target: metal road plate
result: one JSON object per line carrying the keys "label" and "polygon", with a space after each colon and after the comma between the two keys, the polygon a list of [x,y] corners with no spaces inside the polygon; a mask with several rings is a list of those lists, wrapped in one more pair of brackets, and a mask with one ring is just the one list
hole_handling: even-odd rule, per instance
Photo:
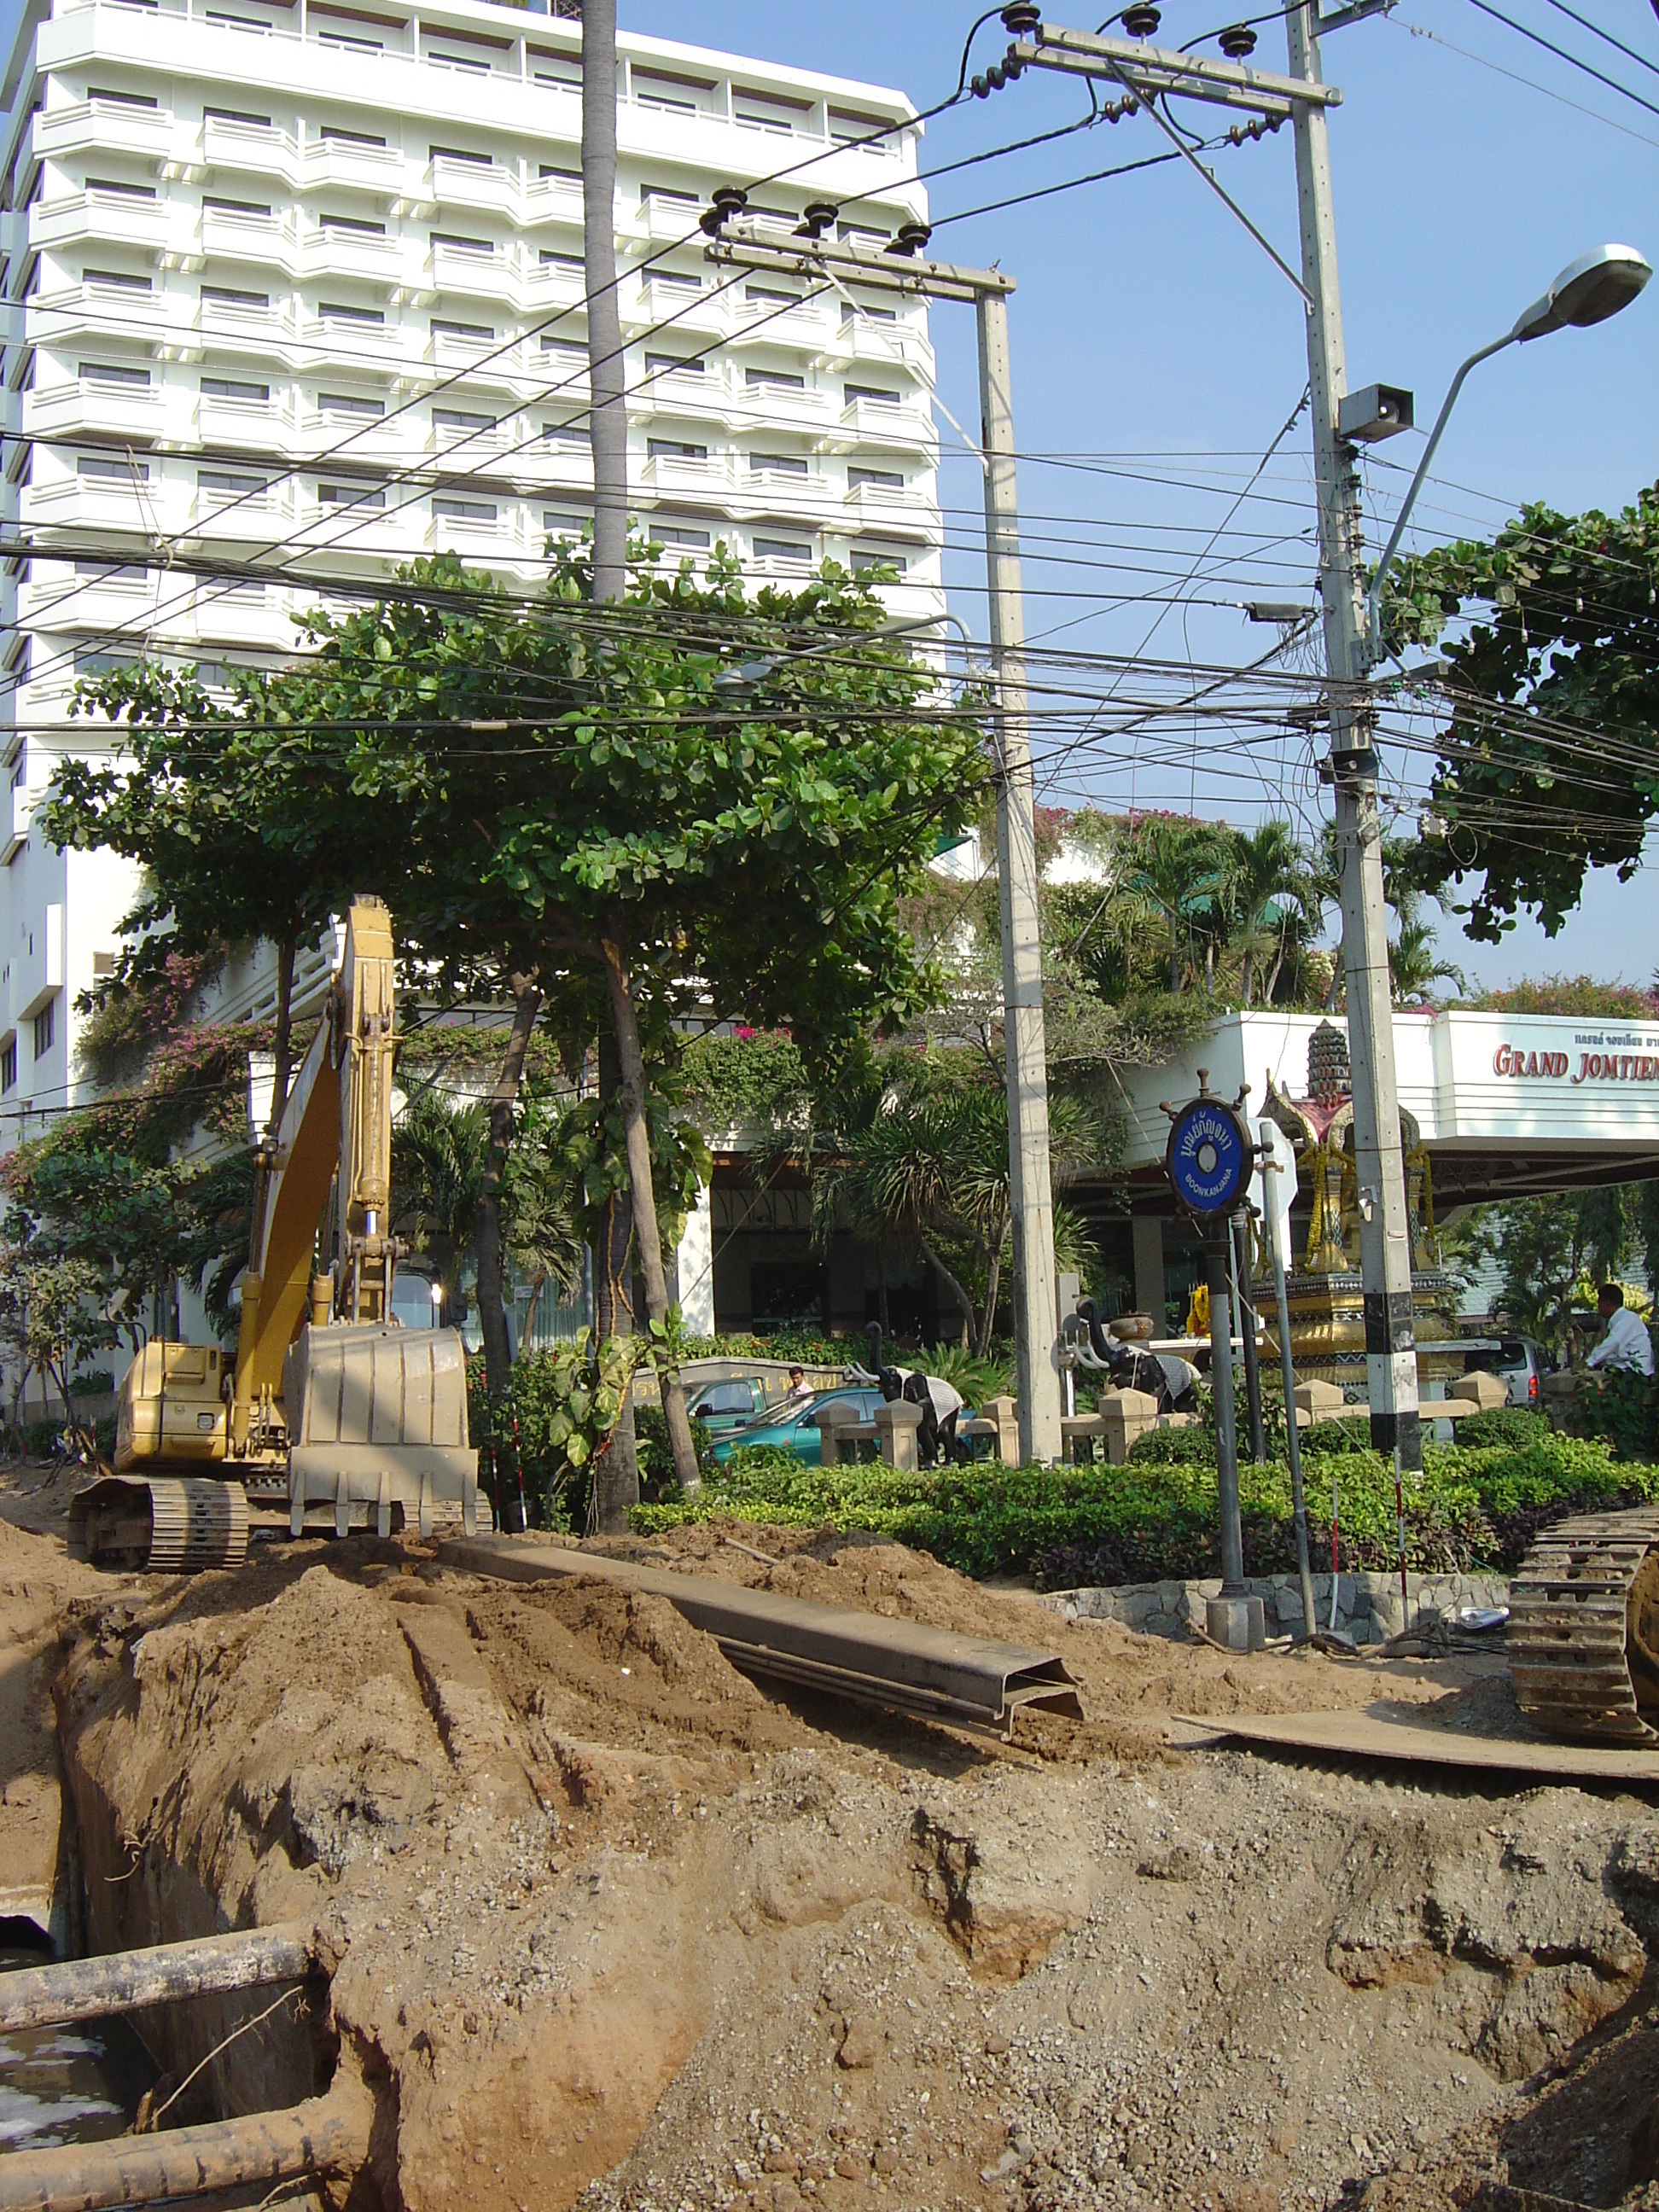
{"label": "metal road plate", "polygon": [[1021,1706],[1083,1718],[1077,1685],[1058,1655],[832,1605],[817,1603],[719,1579],[647,1567],[573,1548],[482,1538],[440,1544],[440,1561],[461,1571],[514,1580],[596,1577],[665,1597],[695,1626],[714,1637],[736,1665],[861,1699],[1001,1730]]}

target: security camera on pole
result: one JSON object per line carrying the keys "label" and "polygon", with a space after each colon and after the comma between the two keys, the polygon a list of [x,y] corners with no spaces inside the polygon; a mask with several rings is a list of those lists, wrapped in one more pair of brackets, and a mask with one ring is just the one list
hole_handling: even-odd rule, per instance
{"label": "security camera on pole", "polygon": [[1215,1408],[1223,1580],[1219,1595],[1206,1602],[1206,1630],[1212,1640],[1232,1650],[1260,1650],[1266,1638],[1263,1600],[1248,1595],[1243,1576],[1232,1354],[1229,1248],[1234,1219],[1243,1206],[1255,1162],[1255,1149],[1240,1113],[1245,1091],[1232,1103],[1210,1094],[1206,1068],[1199,1068],[1200,1095],[1174,1109],[1164,1165],[1178,1199],[1200,1227],[1204,1246],[1211,1339],[1211,1381]]}

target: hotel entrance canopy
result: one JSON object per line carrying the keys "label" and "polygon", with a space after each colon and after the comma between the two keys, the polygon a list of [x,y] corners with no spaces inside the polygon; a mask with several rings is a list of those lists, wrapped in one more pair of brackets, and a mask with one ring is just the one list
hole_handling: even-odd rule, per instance
{"label": "hotel entrance canopy", "polygon": [[[1413,1120],[1431,1160],[1437,1206],[1443,1213],[1449,1207],[1572,1188],[1659,1177],[1659,1024],[1461,1011],[1396,1013],[1394,1026],[1400,1106]],[[1268,1076],[1281,1093],[1297,1102],[1310,1096],[1309,1042],[1323,1020],[1345,1032],[1344,1017],[1249,1010],[1222,1015],[1209,1036],[1156,1067],[1126,1072],[1118,1096],[1128,1122],[1127,1163],[1133,1211],[1168,1214],[1175,1208],[1162,1169],[1170,1125],[1160,1102],[1180,1103],[1197,1092],[1199,1067],[1206,1067],[1211,1090],[1231,1099],[1247,1081],[1246,1115],[1259,1116],[1267,1103]]]}

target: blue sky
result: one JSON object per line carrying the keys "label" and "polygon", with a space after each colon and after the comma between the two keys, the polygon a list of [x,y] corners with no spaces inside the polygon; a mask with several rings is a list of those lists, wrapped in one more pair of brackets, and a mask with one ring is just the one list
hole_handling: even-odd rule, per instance
{"label": "blue sky", "polygon": [[[933,251],[1013,272],[1012,341],[1018,441],[1032,453],[1111,456],[1085,471],[1029,462],[1020,471],[1024,513],[1080,520],[1028,526],[1029,629],[1085,617],[1066,637],[1094,650],[1127,653],[1146,636],[1158,607],[1103,607],[1065,593],[1178,588],[1033,559],[1037,536],[1083,535],[1182,549],[1159,557],[1179,578],[1218,522],[1296,404],[1307,374],[1301,303],[1284,277],[1190,170],[1175,164],[939,228]],[[1346,94],[1330,125],[1350,380],[1408,385],[1429,422],[1460,359],[1506,328],[1566,261],[1607,240],[1659,252],[1659,117],[1540,50],[1466,0],[1401,0],[1394,11],[1328,37],[1324,71]],[[1528,498],[1570,510],[1620,506],[1659,476],[1659,283],[1613,323],[1507,351],[1473,374],[1419,509],[1425,537],[1487,532]],[[785,8],[750,0],[621,0],[624,26],[897,86],[925,108],[953,87],[971,9],[925,1]],[[1498,949],[1471,945],[1449,921],[1445,949],[1480,982],[1563,968],[1647,981],[1659,960],[1659,876],[1647,867],[1630,886],[1594,881],[1583,908],[1553,943],[1525,922]],[[1143,116],[943,177],[931,190],[935,218],[1162,149],[1156,125]],[[1311,578],[1304,415],[1234,521],[1286,543],[1255,551],[1255,580],[1306,602]],[[1085,112],[1078,88],[1036,72],[930,125],[924,167],[1026,136]],[[1648,8],[1587,0],[1573,4],[1653,61],[1649,71],[1583,32],[1547,0],[1501,0],[1502,10],[1659,106],[1659,23]],[[1216,158],[1223,180],[1288,259],[1297,257],[1294,175],[1289,131]],[[1195,755],[1138,771],[1137,799],[1249,817],[1271,804],[1274,773],[1243,787],[1212,768],[1201,728]],[[1272,636],[1229,609],[1166,611],[1147,650],[1170,658],[1230,662],[1254,658]],[[964,425],[976,418],[971,315],[945,307],[933,319],[944,401]],[[946,506],[963,509],[950,569],[963,617],[983,635],[969,515],[979,495],[972,462],[963,454],[945,469]],[[1420,450],[1420,434],[1376,448],[1367,486],[1388,514]],[[1092,758],[1050,795],[1122,804],[1130,790],[1123,764]],[[1168,0],[1158,42],[1177,46],[1228,21],[1221,5]],[[1284,67],[1282,25],[1261,24],[1258,66]],[[974,47],[981,66],[1006,42],[994,21]],[[1288,790],[1304,817],[1317,801],[1297,774]],[[1226,582],[1193,587],[1207,597],[1247,594]]]}
{"label": "blue sky", "polygon": [[[1177,163],[956,222],[944,217],[1164,148],[1144,115],[956,172],[932,186],[936,252],[1012,271],[1014,386],[1018,441],[1026,453],[1069,459],[1021,463],[1029,629],[1088,650],[1230,664],[1261,654],[1273,637],[1230,607],[1121,603],[1125,593],[1311,599],[1313,562],[1305,415],[1251,485],[1250,477],[1303,391],[1306,372],[1302,303],[1284,277],[1193,173]],[[1324,70],[1345,92],[1330,128],[1350,380],[1411,386],[1420,422],[1431,422],[1456,362],[1509,325],[1565,262],[1605,240],[1659,252],[1659,115],[1584,76],[1465,0],[1400,0],[1393,11],[1328,37]],[[1529,497],[1565,508],[1617,507],[1659,476],[1659,284],[1611,324],[1509,350],[1473,374],[1418,512],[1425,536],[1488,532]],[[844,0],[814,7],[738,0],[619,0],[623,27],[900,87],[925,108],[951,89],[974,6],[937,0]],[[1321,799],[1292,740],[1242,777],[1202,724],[1167,741],[1159,761],[1074,752],[1045,794],[1058,802],[1188,805],[1242,821],[1285,808],[1310,823]],[[1659,870],[1647,866],[1629,886],[1594,879],[1583,908],[1553,944],[1524,921],[1498,949],[1474,945],[1448,921],[1442,939],[1477,983],[1563,968],[1647,981],[1659,960]],[[922,153],[927,169],[1073,119],[1087,108],[1079,86],[1033,71],[985,102],[968,102],[930,125]],[[1659,108],[1659,21],[1640,0],[1571,0],[1575,9],[1641,52],[1650,69],[1597,41],[1552,0],[1492,0],[1504,14],[1579,55]],[[1223,180],[1289,259],[1297,258],[1293,158],[1289,131],[1214,157]],[[982,636],[977,467],[958,447],[943,470],[954,605]],[[945,307],[933,318],[942,400],[967,425],[977,416],[971,313]],[[1372,513],[1386,519],[1420,449],[1420,433],[1375,449],[1366,465]],[[1226,0],[1166,0],[1159,43],[1178,46],[1220,27]],[[1226,539],[1219,578],[1188,584],[1192,560],[1246,489]],[[1282,24],[1261,23],[1258,65],[1284,67]],[[981,67],[1006,41],[994,20],[973,49]]]}

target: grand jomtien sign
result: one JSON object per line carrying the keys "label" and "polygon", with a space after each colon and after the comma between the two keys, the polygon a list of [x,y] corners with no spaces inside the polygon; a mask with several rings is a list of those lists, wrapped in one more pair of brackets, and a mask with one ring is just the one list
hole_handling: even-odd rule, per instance
{"label": "grand jomtien sign", "polygon": [[1494,1074],[1512,1079],[1566,1081],[1575,1085],[1586,1082],[1659,1083],[1659,1039],[1628,1030],[1597,1030],[1576,1033],[1571,1051],[1530,1047],[1507,1040],[1499,1043],[1492,1058]]}

